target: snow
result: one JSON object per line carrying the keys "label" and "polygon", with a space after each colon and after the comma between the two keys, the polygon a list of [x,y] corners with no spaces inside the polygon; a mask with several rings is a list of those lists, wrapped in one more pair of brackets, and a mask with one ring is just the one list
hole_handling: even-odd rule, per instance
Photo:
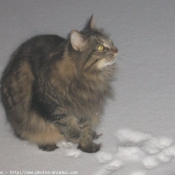
{"label": "snow", "polygon": [[80,156],[81,155],[81,151],[76,149],[72,150],[67,151],[66,155],[70,157],[75,157],[76,158]]}
{"label": "snow", "polygon": [[175,99],[175,83],[174,79],[175,71],[174,65],[175,65],[174,51],[175,41],[175,1],[156,0],[152,1],[130,0],[83,0],[79,1],[37,0],[26,1],[22,0],[0,0],[0,74],[1,74],[11,54],[18,46],[22,42],[31,37],[38,34],[56,34],[66,37],[72,29],[81,30],[84,26],[90,16],[94,14],[96,25],[103,28],[109,34],[114,43],[119,48],[119,53],[117,63],[118,70],[116,74],[116,79],[113,83],[116,100],[109,100],[106,105],[102,121],[97,129],[98,133],[104,133],[96,142],[102,143],[102,147],[99,152],[91,154],[84,153],[77,149],[77,145],[70,143],[57,143],[60,148],[53,152],[49,153],[39,150],[36,145],[29,144],[28,142],[19,140],[13,136],[12,130],[6,121],[4,111],[2,106],[0,106],[0,142],[1,146],[0,155],[0,174],[10,174],[10,171],[58,171],[68,173],[75,170],[80,175],[145,175],[174,175],[175,153],[175,109],[174,105]]}
{"label": "snow", "polygon": [[156,168],[158,166],[158,162],[154,156],[148,156],[144,158],[142,162],[145,167],[145,168],[149,169]]}
{"label": "snow", "polygon": [[142,171],[137,171],[130,174],[131,175],[146,175],[146,173]]}
{"label": "snow", "polygon": [[138,143],[146,140],[150,138],[151,136],[148,134],[147,134],[140,132],[136,131],[132,131],[128,129],[124,129],[119,131],[118,131],[116,135],[117,137],[120,141],[121,142],[127,142],[125,143],[129,142]]}
{"label": "snow", "polygon": [[109,153],[103,152],[101,151],[97,153],[96,156],[97,159],[99,163],[106,163],[110,161],[111,159],[112,161],[113,156]]}

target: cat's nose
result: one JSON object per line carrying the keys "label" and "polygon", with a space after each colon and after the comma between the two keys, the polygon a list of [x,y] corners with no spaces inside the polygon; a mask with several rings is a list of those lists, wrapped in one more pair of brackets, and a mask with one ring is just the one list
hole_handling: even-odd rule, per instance
{"label": "cat's nose", "polygon": [[118,48],[114,46],[112,47],[112,51],[116,53],[117,55],[118,51]]}

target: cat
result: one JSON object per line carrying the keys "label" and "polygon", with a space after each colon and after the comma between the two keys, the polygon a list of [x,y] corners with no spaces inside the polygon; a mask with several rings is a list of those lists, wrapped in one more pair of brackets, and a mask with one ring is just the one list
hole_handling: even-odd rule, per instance
{"label": "cat", "polygon": [[77,144],[79,149],[85,152],[90,153],[96,152],[100,150],[101,144],[94,143],[93,140],[99,137],[95,130],[103,112],[104,105],[106,97],[110,97],[112,92],[110,84],[115,71],[116,65],[115,61],[118,50],[106,34],[102,30],[95,27],[93,14],[86,26],[82,31],[72,30],[68,39],[55,35],[41,35],[33,37],[22,44],[13,54],[9,62],[2,75],[1,82],[1,100],[6,112],[7,119],[11,125],[15,135],[21,139],[37,144],[39,148],[44,151],[53,151],[58,148],[56,144],[58,141],[65,140]]}

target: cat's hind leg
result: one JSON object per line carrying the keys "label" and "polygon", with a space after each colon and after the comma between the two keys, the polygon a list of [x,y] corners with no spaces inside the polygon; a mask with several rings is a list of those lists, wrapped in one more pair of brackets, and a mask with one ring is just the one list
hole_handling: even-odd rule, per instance
{"label": "cat's hind leg", "polygon": [[53,151],[58,148],[56,144],[58,142],[64,140],[64,138],[63,136],[58,129],[54,124],[46,121],[37,114],[38,113],[33,112],[30,116],[30,120],[28,121],[28,125],[27,129],[23,132],[23,137],[30,141],[29,142],[37,144],[39,148],[40,149],[44,151]]}

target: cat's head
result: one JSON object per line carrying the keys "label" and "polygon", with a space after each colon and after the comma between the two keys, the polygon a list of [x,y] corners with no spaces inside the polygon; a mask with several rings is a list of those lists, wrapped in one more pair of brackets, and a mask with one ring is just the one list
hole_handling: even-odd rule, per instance
{"label": "cat's head", "polygon": [[73,52],[75,56],[75,60],[78,68],[84,71],[102,71],[106,69],[107,68],[109,69],[115,62],[118,51],[118,49],[114,46],[112,41],[109,38],[103,31],[96,28],[94,23],[94,19],[92,15],[86,27],[82,31],[78,32],[77,30],[73,30],[70,35],[70,44]]}

